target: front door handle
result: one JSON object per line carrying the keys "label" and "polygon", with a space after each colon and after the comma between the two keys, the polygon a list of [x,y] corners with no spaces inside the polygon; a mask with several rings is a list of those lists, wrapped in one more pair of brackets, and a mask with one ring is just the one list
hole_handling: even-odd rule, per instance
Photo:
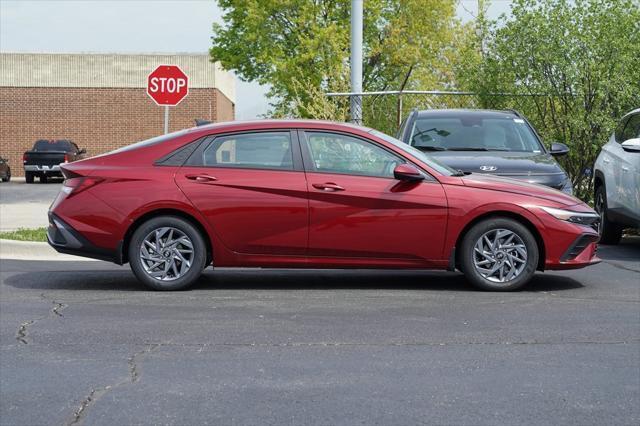
{"label": "front door handle", "polygon": [[319,190],[330,192],[335,191],[344,191],[344,188],[336,184],[331,182],[326,182],[328,183],[318,183],[312,184],[313,187]]}
{"label": "front door handle", "polygon": [[621,168],[623,172],[629,172],[630,168],[629,170],[629,167],[626,166],[622,166]]}
{"label": "front door handle", "polygon": [[185,175],[186,179],[193,180],[197,182],[203,183],[216,181],[217,179],[216,177],[210,176],[206,174],[188,174],[190,175]]}

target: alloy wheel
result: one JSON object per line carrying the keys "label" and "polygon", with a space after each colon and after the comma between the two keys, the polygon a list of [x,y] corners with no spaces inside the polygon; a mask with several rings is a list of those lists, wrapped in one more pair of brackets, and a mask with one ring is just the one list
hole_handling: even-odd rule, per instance
{"label": "alloy wheel", "polygon": [[156,280],[165,281],[172,281],[178,279],[188,272],[191,267],[194,256],[193,243],[186,234],[178,229],[171,227],[161,227],[150,232],[144,239],[140,248],[139,254],[143,268],[148,275]]}
{"label": "alloy wheel", "polygon": [[514,280],[522,273],[526,266],[528,257],[527,249],[521,237],[512,231],[507,229],[494,229],[485,233],[479,238],[474,246],[473,259],[475,269],[481,276],[488,280],[493,282],[504,283]]}

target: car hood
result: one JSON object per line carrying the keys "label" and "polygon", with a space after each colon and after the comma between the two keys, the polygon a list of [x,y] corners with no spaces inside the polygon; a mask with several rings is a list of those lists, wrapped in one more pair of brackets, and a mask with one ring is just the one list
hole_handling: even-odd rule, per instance
{"label": "car hood", "polygon": [[489,173],[499,175],[507,176],[511,175],[516,176],[528,176],[555,174],[564,174],[564,171],[549,153],[491,151],[487,152],[479,151],[436,151],[427,153],[428,155],[449,166],[455,169],[475,173]]}
{"label": "car hood", "polygon": [[484,174],[472,174],[463,177],[462,180],[465,186],[496,191],[513,193],[548,200],[566,206],[571,206],[582,203],[579,199],[555,189],[540,185],[529,183],[514,179]]}

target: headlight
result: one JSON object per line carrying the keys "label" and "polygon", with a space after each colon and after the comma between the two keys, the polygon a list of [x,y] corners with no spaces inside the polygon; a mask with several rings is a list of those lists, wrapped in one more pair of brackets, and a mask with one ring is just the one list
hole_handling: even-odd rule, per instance
{"label": "headlight", "polygon": [[590,226],[598,222],[600,218],[598,214],[594,212],[578,212],[567,210],[549,207],[539,207],[543,210],[556,218],[560,220],[567,221],[573,223]]}
{"label": "headlight", "polygon": [[572,195],[573,195],[573,191],[572,184],[570,179],[567,179],[561,189],[561,191],[567,194]]}

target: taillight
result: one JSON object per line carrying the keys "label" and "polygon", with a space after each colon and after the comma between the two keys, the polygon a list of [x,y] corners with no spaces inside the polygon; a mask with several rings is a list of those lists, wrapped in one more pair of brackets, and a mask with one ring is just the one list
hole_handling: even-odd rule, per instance
{"label": "taillight", "polygon": [[27,162],[27,157],[26,153],[24,153],[22,158],[23,162],[23,164]]}
{"label": "taillight", "polygon": [[68,154],[64,154],[64,161],[65,163],[69,162],[69,158]]}
{"label": "taillight", "polygon": [[98,184],[104,180],[103,178],[95,177],[76,177],[74,178],[66,179],[63,184],[61,191],[68,195],[75,195]]}

